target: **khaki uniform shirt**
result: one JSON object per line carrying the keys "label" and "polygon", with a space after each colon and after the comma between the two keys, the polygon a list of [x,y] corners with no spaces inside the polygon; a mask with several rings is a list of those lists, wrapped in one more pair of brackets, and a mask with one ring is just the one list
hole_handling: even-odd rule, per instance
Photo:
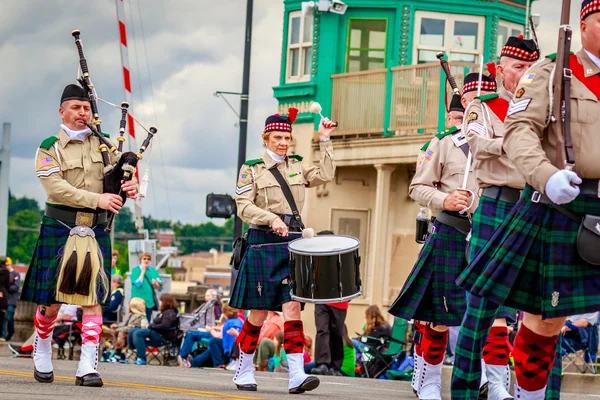
{"label": "khaki uniform shirt", "polygon": [[[550,124],[551,110],[552,106],[549,93],[551,74],[556,64],[549,59],[545,59],[531,67],[520,82],[506,120],[506,135],[503,148],[529,184],[544,194],[547,181],[558,169],[554,166],[556,151],[556,140]],[[571,134],[575,157],[574,171],[582,178],[593,179],[600,179],[600,101],[583,83],[573,76],[571,83]],[[583,49],[577,53],[578,60],[582,64],[585,77],[600,74],[600,70],[587,55]]]}
{"label": "khaki uniform shirt", "polygon": [[245,222],[258,225],[271,225],[278,215],[292,214],[291,208],[284,196],[280,185],[268,169],[276,165],[289,186],[299,211],[302,212],[305,196],[305,188],[323,184],[333,179],[336,167],[333,157],[333,149],[331,141],[320,143],[320,166],[311,165],[288,156],[284,162],[277,164],[265,151],[262,158],[263,162],[252,166],[245,164],[241,168],[236,189],[236,200],[238,216]]}
{"label": "khaki uniform shirt", "polygon": [[[434,137],[425,152],[424,158],[420,163],[409,187],[409,196],[422,205],[429,208],[436,213],[443,210],[443,203],[448,194],[463,186],[465,167],[466,167],[467,157],[459,146],[467,141],[460,130],[455,133],[446,136],[441,139]],[[476,210],[478,203],[476,179],[471,165],[470,173],[467,183],[467,189],[473,191],[476,197],[470,211]]]}
{"label": "khaki uniform shirt", "polygon": [[[104,166],[101,154],[98,149],[101,144],[99,138],[91,134],[87,135],[83,141],[72,140],[62,128],[57,136],[58,140],[47,150],[40,147],[36,154],[36,173],[47,194],[47,202],[51,204],[62,205],[78,208],[84,208],[97,209],[99,198],[103,191]],[[115,162],[111,154],[111,162]]]}
{"label": "khaki uniform shirt", "polygon": [[[463,128],[470,146],[474,161],[474,167],[479,187],[483,188],[493,186],[507,186],[517,189],[524,189],[525,181],[521,174],[503,151],[502,146],[504,135],[504,124],[485,103],[476,97],[467,107],[463,124]],[[511,100],[512,95],[502,87],[498,93],[499,97],[507,101]]]}

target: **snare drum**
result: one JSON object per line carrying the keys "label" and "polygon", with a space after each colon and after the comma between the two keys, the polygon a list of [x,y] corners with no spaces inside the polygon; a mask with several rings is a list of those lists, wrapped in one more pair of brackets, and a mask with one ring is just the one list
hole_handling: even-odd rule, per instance
{"label": "snare drum", "polygon": [[361,295],[362,291],[360,275],[360,258],[359,251],[360,243],[358,239],[349,236],[331,235],[325,235],[298,239],[289,242],[290,262],[290,278],[291,298],[296,301],[308,303],[324,304],[341,302],[353,299]]}

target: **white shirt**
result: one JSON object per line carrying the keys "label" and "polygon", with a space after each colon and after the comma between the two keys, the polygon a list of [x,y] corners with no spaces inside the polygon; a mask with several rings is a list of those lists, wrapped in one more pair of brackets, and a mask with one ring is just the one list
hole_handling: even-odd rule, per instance
{"label": "white shirt", "polygon": [[90,129],[86,127],[85,129],[79,131],[75,131],[70,129],[65,125],[61,123],[61,127],[67,134],[72,140],[76,140],[83,141],[88,134],[92,132]]}
{"label": "white shirt", "polygon": [[276,163],[280,163],[284,161],[285,160],[285,156],[280,156],[273,152],[268,149],[266,149],[266,150],[268,154]]}
{"label": "white shirt", "polygon": [[600,67],[600,58],[599,58],[593,54],[586,50],[585,51],[588,56],[594,63],[599,69]]}

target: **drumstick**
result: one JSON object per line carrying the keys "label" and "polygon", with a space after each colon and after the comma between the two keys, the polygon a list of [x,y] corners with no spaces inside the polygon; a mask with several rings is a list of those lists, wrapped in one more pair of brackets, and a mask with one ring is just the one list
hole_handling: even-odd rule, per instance
{"label": "drumstick", "polygon": [[[313,102],[309,107],[309,112],[320,115],[322,117],[320,118],[325,118],[322,114],[322,107],[319,103],[315,102]],[[338,123],[332,121],[334,127],[338,127]]]}
{"label": "drumstick", "polygon": [[314,229],[312,228],[304,228],[302,231],[302,237],[305,238],[309,239],[314,237],[315,235]]}

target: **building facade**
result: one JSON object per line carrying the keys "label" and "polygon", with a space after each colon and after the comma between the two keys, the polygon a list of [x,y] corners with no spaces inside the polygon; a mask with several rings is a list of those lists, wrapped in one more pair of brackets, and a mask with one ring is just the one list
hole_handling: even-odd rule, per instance
{"label": "building facade", "polygon": [[[292,151],[318,164],[319,156],[316,129],[319,117],[308,112],[311,102],[320,102],[324,114],[340,124],[333,140],[337,170],[334,182],[309,190],[303,213],[305,225],[318,231],[328,229],[358,238],[361,242],[363,296],[351,302],[347,321],[350,334],[363,329],[365,307],[376,303],[385,312],[398,294],[416,259],[420,248],[415,242],[415,219],[420,206],[408,197],[408,187],[414,173],[417,154],[422,145],[445,126],[445,77],[436,58],[438,52],[445,52],[459,85],[467,72],[477,70],[481,54],[486,62],[497,60],[502,46],[508,37],[525,33],[528,0],[420,0],[345,0],[346,10],[335,9],[329,0],[310,2],[284,0],[284,21],[280,84],[272,89],[279,103],[278,113],[285,114],[291,105],[301,111],[294,126]],[[309,332],[314,329],[306,311],[304,319]]]}

